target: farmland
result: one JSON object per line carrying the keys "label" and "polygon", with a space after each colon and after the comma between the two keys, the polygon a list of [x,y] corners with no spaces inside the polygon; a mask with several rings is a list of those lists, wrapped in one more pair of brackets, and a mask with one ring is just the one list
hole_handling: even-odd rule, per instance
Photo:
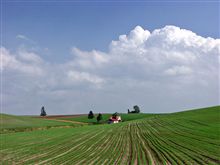
{"label": "farmland", "polygon": [[[122,117],[123,121],[129,121],[139,119],[150,117],[156,114],[147,114],[141,113],[139,114],[118,114]],[[80,115],[82,116],[74,117],[67,117],[63,118],[61,117],[58,118],[54,117],[57,119],[63,119],[71,121],[76,121],[86,123],[96,123],[96,117],[95,117],[92,119],[88,119],[87,115]],[[112,114],[103,114],[102,116],[103,118],[102,123],[106,123],[106,122]],[[94,115],[96,116],[99,114]]]}
{"label": "farmland", "polygon": [[45,129],[53,127],[72,126],[72,127],[77,126],[76,124],[68,122],[63,122],[52,120],[48,120],[41,118],[36,118],[25,116],[17,116],[4,114],[0,114],[0,120],[1,118],[0,127],[0,133],[5,132],[13,132],[26,131],[38,129]]}
{"label": "farmland", "polygon": [[[2,164],[90,164],[177,164],[220,164],[220,106],[176,113],[159,115],[148,115],[144,114],[142,119],[134,116],[127,121],[119,124],[113,124],[109,125],[105,124],[80,126],[76,127],[57,127],[45,130],[37,130],[26,132],[7,133],[1,134],[0,141],[1,139],[0,155]],[[76,119],[81,122],[85,122],[85,118],[80,118]],[[68,122],[60,124],[68,125]]]}

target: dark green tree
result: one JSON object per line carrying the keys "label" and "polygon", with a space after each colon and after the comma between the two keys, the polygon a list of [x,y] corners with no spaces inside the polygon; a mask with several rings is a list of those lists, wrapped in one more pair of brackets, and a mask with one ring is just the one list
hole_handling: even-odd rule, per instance
{"label": "dark green tree", "polygon": [[41,111],[40,117],[41,116],[46,116],[47,115],[45,110],[44,106],[42,106]]}
{"label": "dark green tree", "polygon": [[129,115],[130,111],[128,108],[128,113]]}
{"label": "dark green tree", "polygon": [[102,121],[102,114],[100,112],[97,117],[97,121],[98,123],[101,119]]}
{"label": "dark green tree", "polygon": [[116,111],[113,115],[112,113],[112,117],[116,119],[118,115],[118,113]]}
{"label": "dark green tree", "polygon": [[88,119],[93,119],[94,117],[94,115],[92,111],[90,111],[88,115]]}
{"label": "dark green tree", "polygon": [[140,113],[140,108],[136,105],[134,106],[133,107],[135,113]]}

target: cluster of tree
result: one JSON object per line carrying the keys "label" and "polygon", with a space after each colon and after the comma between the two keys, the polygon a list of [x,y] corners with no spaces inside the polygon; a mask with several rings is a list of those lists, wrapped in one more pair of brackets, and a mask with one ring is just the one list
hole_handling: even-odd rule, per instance
{"label": "cluster of tree", "polygon": [[133,109],[135,110],[131,111],[128,109],[128,113],[140,113],[140,109],[136,104],[134,107],[133,105]]}
{"label": "cluster of tree", "polygon": [[[91,110],[88,115],[88,119],[92,119],[96,117],[95,116],[93,112]],[[101,121],[103,118],[101,113],[100,112],[96,118],[97,122]]]}
{"label": "cluster of tree", "polygon": [[40,116],[46,116],[47,115],[45,110],[44,106],[41,108],[41,112]]}

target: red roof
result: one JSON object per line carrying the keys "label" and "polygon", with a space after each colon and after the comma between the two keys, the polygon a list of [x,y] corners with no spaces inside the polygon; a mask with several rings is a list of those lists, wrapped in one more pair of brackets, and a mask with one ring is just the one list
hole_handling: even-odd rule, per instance
{"label": "red roof", "polygon": [[119,117],[113,118],[114,117],[110,117],[110,120],[113,121],[119,121]]}

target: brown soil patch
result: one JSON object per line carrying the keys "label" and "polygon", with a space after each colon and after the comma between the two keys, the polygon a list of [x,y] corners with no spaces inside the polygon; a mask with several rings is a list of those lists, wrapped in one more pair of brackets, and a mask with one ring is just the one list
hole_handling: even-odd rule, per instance
{"label": "brown soil patch", "polygon": [[66,122],[76,124],[87,125],[89,124],[81,122],[75,121],[65,120],[53,118],[44,118],[47,120],[51,120],[55,121]]}

